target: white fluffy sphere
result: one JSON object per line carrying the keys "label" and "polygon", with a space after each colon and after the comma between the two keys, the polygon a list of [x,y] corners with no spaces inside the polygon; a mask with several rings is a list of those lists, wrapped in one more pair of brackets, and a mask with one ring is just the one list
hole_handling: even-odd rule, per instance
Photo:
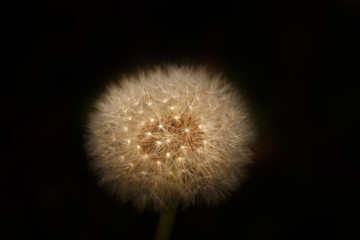
{"label": "white fluffy sphere", "polygon": [[135,207],[141,210],[145,208],[160,210],[180,204],[184,206],[198,202],[216,203],[237,187],[245,175],[244,169],[250,161],[249,145],[253,138],[252,126],[242,99],[236,90],[218,75],[211,74],[204,68],[199,68],[168,66],[168,67],[142,72],[135,76],[121,79],[117,85],[110,86],[107,91],[98,101],[96,105],[97,110],[91,115],[89,122],[86,149],[91,158],[91,165],[98,176],[100,183],[109,189],[122,201],[131,201]]}

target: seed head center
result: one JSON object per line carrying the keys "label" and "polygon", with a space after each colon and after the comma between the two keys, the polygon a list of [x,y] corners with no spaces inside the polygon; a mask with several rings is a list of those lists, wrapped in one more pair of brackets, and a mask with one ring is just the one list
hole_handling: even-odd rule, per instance
{"label": "seed head center", "polygon": [[205,135],[199,128],[199,120],[188,114],[176,114],[162,117],[157,120],[149,121],[145,124],[137,137],[138,139],[138,146],[140,146],[140,150],[139,154],[143,155],[147,155],[149,160],[164,162],[169,159],[175,160],[175,159],[188,157],[200,147],[202,146],[205,139]]}

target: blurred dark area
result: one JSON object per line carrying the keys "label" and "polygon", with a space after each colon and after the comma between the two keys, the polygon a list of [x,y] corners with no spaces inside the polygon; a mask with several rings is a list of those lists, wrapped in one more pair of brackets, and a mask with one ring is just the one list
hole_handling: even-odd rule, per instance
{"label": "blurred dark area", "polygon": [[177,213],[171,239],[360,239],[359,137],[358,125],[359,121],[359,75],[360,6],[359,1],[240,1],[236,3],[214,2],[198,3],[182,1],[178,2],[82,1],[16,2],[3,4],[1,11],[1,56],[3,60],[1,75],[1,180],[1,217],[3,221],[0,239],[152,239],[157,225],[158,215],[149,211],[139,213],[128,204],[121,205],[98,186],[96,178],[88,169],[83,137],[89,111],[107,84],[138,69],[156,64],[187,62],[205,64],[220,71],[246,95],[258,128],[258,139],[254,147],[256,154],[246,182],[224,202],[217,206],[195,206]]}

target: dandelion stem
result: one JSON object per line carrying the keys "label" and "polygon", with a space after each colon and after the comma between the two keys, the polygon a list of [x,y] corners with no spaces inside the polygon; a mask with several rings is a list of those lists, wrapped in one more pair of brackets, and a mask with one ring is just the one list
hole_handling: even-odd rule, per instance
{"label": "dandelion stem", "polygon": [[174,220],[176,212],[176,207],[172,207],[174,208],[170,208],[161,212],[155,237],[154,239],[157,240],[168,240],[170,236]]}

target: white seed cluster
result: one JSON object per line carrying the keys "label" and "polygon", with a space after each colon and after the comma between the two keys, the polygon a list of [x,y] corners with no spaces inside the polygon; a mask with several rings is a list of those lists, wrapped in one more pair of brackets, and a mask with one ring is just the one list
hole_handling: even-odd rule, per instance
{"label": "white seed cluster", "polygon": [[97,109],[90,118],[87,140],[87,151],[92,158],[91,165],[98,175],[101,183],[123,201],[130,201],[139,209],[149,208],[159,210],[179,204],[186,206],[197,202],[216,203],[226,197],[228,193],[236,188],[244,176],[245,167],[249,162],[249,145],[253,137],[252,127],[248,119],[248,114],[242,100],[234,89],[218,75],[211,74],[203,68],[169,66],[141,73],[135,76],[122,79],[117,85],[112,85],[97,103]]}

